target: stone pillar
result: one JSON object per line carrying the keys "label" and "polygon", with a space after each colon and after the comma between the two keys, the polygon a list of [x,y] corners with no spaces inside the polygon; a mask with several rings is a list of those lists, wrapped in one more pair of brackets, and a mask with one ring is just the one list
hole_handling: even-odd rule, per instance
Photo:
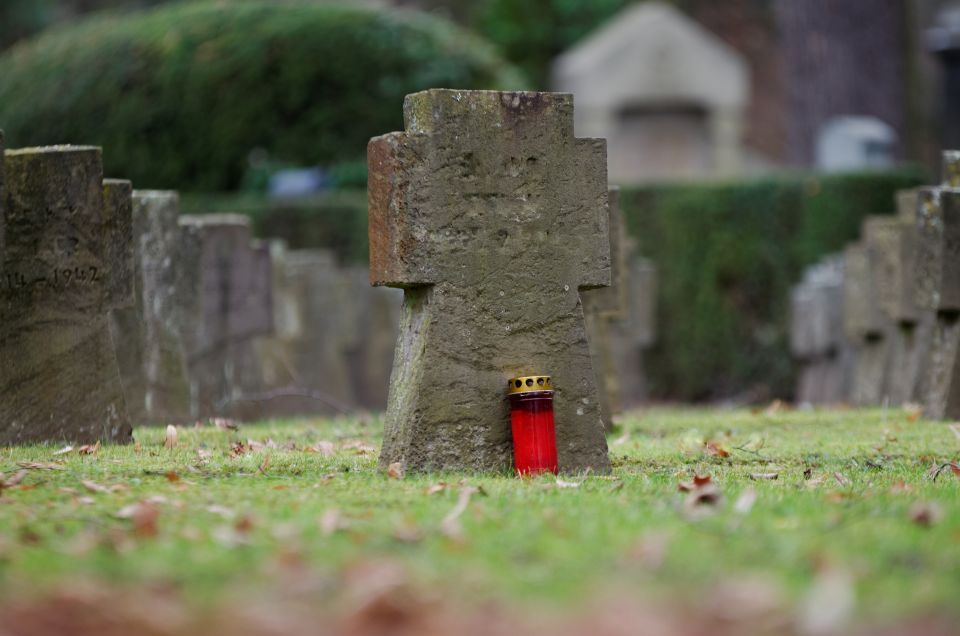
{"label": "stone pillar", "polygon": [[644,362],[647,350],[656,343],[656,316],[657,270],[652,262],[637,255],[635,242],[628,239],[625,243],[627,265],[623,283],[626,291],[626,305],[625,318],[612,323],[613,350],[621,400],[624,407],[637,407],[649,398],[649,385]]}
{"label": "stone pillar", "polygon": [[0,193],[0,394],[0,445],[47,441],[91,442],[96,440],[131,441],[131,431],[109,326],[108,312],[131,304],[130,208],[114,197],[114,183],[108,184],[109,205],[105,204],[101,151],[94,147],[61,146],[7,151],[4,156]]}
{"label": "stone pillar", "polygon": [[886,334],[888,326],[880,306],[875,277],[870,265],[869,253],[864,241],[846,246],[845,253],[844,299],[843,308],[846,335],[855,351],[855,368],[851,390],[851,402],[863,406],[879,405],[884,401],[886,394],[889,349]]}

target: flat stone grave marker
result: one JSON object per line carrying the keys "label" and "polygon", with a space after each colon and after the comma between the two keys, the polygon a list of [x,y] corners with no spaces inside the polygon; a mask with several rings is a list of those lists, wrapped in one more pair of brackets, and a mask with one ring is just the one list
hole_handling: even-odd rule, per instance
{"label": "flat stone grave marker", "polygon": [[960,356],[960,259],[960,151],[946,151],[943,155],[944,180],[940,187],[920,188],[916,224],[916,302],[919,307],[935,314],[935,320],[922,380],[922,400],[925,416],[936,419],[960,419],[960,371],[957,367]]}
{"label": "flat stone grave marker", "polygon": [[889,356],[888,342],[885,337],[887,324],[881,308],[874,274],[871,270],[868,249],[863,241],[846,246],[845,253],[844,295],[843,309],[846,335],[855,351],[855,366],[851,389],[851,401],[858,405],[879,405],[884,400]]}
{"label": "flat stone grave marker", "polygon": [[624,246],[625,230],[622,213],[619,203],[619,188],[608,189],[611,268],[611,286],[587,291],[582,294],[583,308],[598,390],[601,416],[607,430],[612,430],[614,414],[622,412],[621,388],[614,350],[613,333],[615,323],[625,318],[627,305],[625,285],[627,274]]}
{"label": "flat stone grave marker", "polygon": [[404,107],[405,130],[372,139],[368,145],[371,284],[401,287],[405,293],[398,346],[390,386],[381,466],[401,461],[410,470],[503,470],[513,463],[507,391],[509,377],[538,373],[553,375],[559,466],[565,472],[590,469],[604,473],[610,469],[579,291],[611,284],[605,142],[598,139],[576,139],[573,134],[573,100],[569,94],[480,91],[431,90],[406,96]]}
{"label": "flat stone grave marker", "polygon": [[101,150],[95,147],[59,146],[6,151],[0,170],[0,391],[0,445],[63,440],[86,444],[96,440],[131,441],[131,433],[107,313],[132,303],[130,209],[117,194],[128,189],[128,183],[108,181],[105,201]]}
{"label": "flat stone grave marker", "polygon": [[182,271],[177,297],[185,316],[183,339],[191,386],[191,415],[196,418],[224,415],[243,417],[248,397],[262,392],[262,371],[254,346],[255,338],[273,333],[272,286],[269,246],[253,245],[249,221],[245,216],[227,214],[213,214],[201,216],[183,216],[179,218]]}
{"label": "flat stone grave marker", "polygon": [[129,200],[132,210],[134,301],[133,306],[111,312],[111,328],[116,347],[127,406],[132,420],[141,424],[186,423],[190,418],[190,385],[182,339],[183,317],[176,296],[181,265],[178,222],[179,198],[175,191],[133,191]]}

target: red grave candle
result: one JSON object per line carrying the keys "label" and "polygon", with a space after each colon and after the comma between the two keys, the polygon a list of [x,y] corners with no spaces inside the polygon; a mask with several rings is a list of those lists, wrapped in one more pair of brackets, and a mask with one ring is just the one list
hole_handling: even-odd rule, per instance
{"label": "red grave candle", "polygon": [[510,379],[508,386],[516,471],[519,476],[549,472],[556,474],[558,470],[555,427],[553,407],[553,388],[550,376],[523,376]]}

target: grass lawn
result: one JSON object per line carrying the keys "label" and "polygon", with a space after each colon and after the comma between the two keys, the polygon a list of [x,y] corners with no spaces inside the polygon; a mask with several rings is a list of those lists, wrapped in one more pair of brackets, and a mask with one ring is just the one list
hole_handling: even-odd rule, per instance
{"label": "grass lawn", "polygon": [[107,589],[141,598],[172,598],[195,614],[236,603],[252,606],[267,599],[309,599],[307,606],[345,606],[347,596],[396,587],[481,614],[489,607],[534,609],[546,616],[571,616],[619,598],[628,607],[709,609],[711,620],[747,618],[752,628],[811,633],[902,622],[932,616],[960,619],[960,478],[949,465],[934,479],[930,469],[960,458],[960,426],[921,420],[907,411],[743,411],[663,409],[629,413],[609,441],[614,474],[519,480],[508,475],[440,474],[394,478],[376,469],[381,422],[345,419],[261,423],[230,430],[213,426],[179,428],[174,449],[166,448],[164,429],[139,428],[134,446],[104,446],[89,454],[53,446],[0,449],[0,470],[8,487],[0,489],[0,634],[4,633],[3,607],[16,607],[21,625],[30,603],[75,589]]}

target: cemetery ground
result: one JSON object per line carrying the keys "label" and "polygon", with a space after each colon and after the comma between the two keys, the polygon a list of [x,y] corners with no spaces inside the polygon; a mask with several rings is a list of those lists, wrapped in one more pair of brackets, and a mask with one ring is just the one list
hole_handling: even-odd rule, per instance
{"label": "cemetery ground", "polygon": [[384,633],[508,633],[517,625],[548,626],[556,633],[627,633],[626,625],[658,626],[660,633],[704,633],[866,631],[876,624],[893,625],[886,633],[956,633],[960,592],[960,465],[960,425],[922,420],[915,411],[897,409],[794,411],[775,403],[763,411],[655,409],[629,413],[608,438],[613,473],[518,479],[507,473],[406,475],[376,467],[382,424],[377,418],[334,418],[225,427],[224,422],[178,428],[175,439],[161,428],[136,428],[136,444],[70,448],[48,445],[0,448],[0,633],[44,633],[68,626],[72,633],[193,633],[227,625],[237,633]]}

